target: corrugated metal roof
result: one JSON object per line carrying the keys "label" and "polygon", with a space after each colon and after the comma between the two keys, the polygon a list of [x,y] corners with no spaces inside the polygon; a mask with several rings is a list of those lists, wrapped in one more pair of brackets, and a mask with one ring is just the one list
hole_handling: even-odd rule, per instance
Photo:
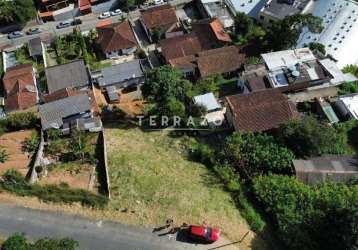
{"label": "corrugated metal roof", "polygon": [[221,107],[221,106],[217,101],[213,93],[207,93],[203,95],[196,96],[192,99],[194,99],[194,103],[197,104],[204,106],[207,110],[209,112],[218,109],[222,108]]}
{"label": "corrugated metal roof", "polygon": [[88,95],[82,95],[72,96],[45,104],[39,106],[39,111],[41,119],[42,129],[57,128],[61,127],[63,124],[63,118],[82,113],[91,110],[91,106]]}
{"label": "corrugated metal roof", "polygon": [[108,67],[102,69],[102,73],[103,77],[98,79],[98,84],[102,87],[115,84],[120,83],[126,80],[129,80],[135,78],[143,77],[144,75],[143,71],[141,66],[140,59],[136,59],[136,60],[129,61],[124,63],[122,63]]}
{"label": "corrugated metal roof", "polygon": [[64,88],[71,87],[80,87],[85,86],[90,84],[90,78],[86,67],[84,62],[81,58],[80,60],[73,61],[65,64],[59,65],[54,66],[46,68],[45,71],[47,82],[48,89],[49,93],[51,93]]}

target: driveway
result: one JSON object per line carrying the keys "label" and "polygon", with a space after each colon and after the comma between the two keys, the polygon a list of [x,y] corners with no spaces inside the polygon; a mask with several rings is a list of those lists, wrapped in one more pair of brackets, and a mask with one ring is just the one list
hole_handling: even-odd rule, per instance
{"label": "driveway", "polygon": [[162,236],[152,233],[152,229],[146,228],[141,228],[105,221],[95,221],[76,216],[66,215],[60,213],[22,208],[4,204],[0,204],[0,235],[8,236],[16,232],[24,232],[30,239],[34,240],[44,237],[70,237],[80,242],[80,249],[91,249],[96,250],[100,249],[107,250],[138,250],[143,249],[147,250],[176,249],[222,249],[226,250],[239,248],[224,239],[217,243],[210,245],[198,245],[182,241],[178,241],[175,235],[166,235]]}

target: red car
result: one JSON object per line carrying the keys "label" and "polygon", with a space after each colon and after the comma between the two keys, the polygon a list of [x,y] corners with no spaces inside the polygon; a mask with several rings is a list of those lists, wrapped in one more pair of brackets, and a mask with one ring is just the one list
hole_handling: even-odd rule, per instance
{"label": "red car", "polygon": [[193,225],[189,226],[189,236],[193,239],[203,241],[208,243],[212,243],[218,240],[218,239],[220,235],[220,230],[218,229],[205,226],[196,226]]}

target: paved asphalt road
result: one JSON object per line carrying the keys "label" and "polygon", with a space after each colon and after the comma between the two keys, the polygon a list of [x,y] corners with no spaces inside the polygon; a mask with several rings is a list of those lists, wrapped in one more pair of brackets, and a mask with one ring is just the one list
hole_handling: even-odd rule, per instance
{"label": "paved asphalt road", "polygon": [[[32,27],[38,27],[43,31],[39,34],[29,35],[14,39],[8,39],[6,34],[0,35],[0,47],[3,47],[7,45],[12,46],[17,46],[25,43],[31,39],[37,37],[41,37],[45,38],[51,35],[53,36],[57,35],[61,35],[71,33],[73,30],[74,26],[69,27],[61,29],[57,29],[56,26],[60,22],[48,22],[41,25],[31,26]],[[101,20],[97,17],[99,16],[94,14],[90,14],[84,16],[76,17],[76,19],[81,19],[83,24],[79,25],[81,31],[88,31],[96,27],[96,26]],[[139,11],[134,11],[129,14],[130,19],[137,19],[140,15]],[[120,20],[120,16],[109,17],[113,22],[117,22]],[[26,27],[23,32],[26,32],[29,27]]]}
{"label": "paved asphalt road", "polygon": [[151,231],[149,228],[139,228],[112,222],[90,220],[85,218],[47,211],[43,211],[11,206],[10,205],[0,204],[0,235],[8,236],[16,232],[24,232],[29,238],[34,240],[45,237],[54,237],[58,238],[65,237],[70,237],[80,242],[80,249],[107,250],[157,250],[166,249],[170,250],[179,249],[239,249],[232,245],[227,248],[226,244],[231,242],[220,241],[214,245],[198,245],[176,240],[176,237],[159,236]]}

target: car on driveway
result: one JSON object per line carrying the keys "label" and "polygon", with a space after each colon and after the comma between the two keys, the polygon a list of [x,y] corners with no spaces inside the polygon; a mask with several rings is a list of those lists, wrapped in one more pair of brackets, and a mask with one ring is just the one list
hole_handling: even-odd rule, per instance
{"label": "car on driveway", "polygon": [[104,12],[97,18],[102,19],[106,19],[110,17],[111,15],[111,13],[109,12]]}
{"label": "car on driveway", "polygon": [[220,230],[216,228],[213,228],[202,225],[203,226],[190,225],[189,228],[189,237],[194,240],[206,243],[212,243],[218,240],[218,239],[220,235]]}
{"label": "car on driveway", "polygon": [[71,26],[71,22],[69,21],[61,21],[57,26],[56,24],[56,28],[58,29],[67,28],[65,27],[70,27]]}
{"label": "car on driveway", "polygon": [[116,10],[110,12],[110,15],[113,16],[122,15],[122,11],[120,9],[116,9]]}
{"label": "car on driveway", "polygon": [[13,39],[17,38],[22,37],[24,36],[23,32],[19,31],[14,31],[10,33],[9,32],[8,37],[9,39]]}
{"label": "car on driveway", "polygon": [[40,28],[32,28],[28,29],[26,33],[28,34],[26,35],[40,34],[42,32]]}

